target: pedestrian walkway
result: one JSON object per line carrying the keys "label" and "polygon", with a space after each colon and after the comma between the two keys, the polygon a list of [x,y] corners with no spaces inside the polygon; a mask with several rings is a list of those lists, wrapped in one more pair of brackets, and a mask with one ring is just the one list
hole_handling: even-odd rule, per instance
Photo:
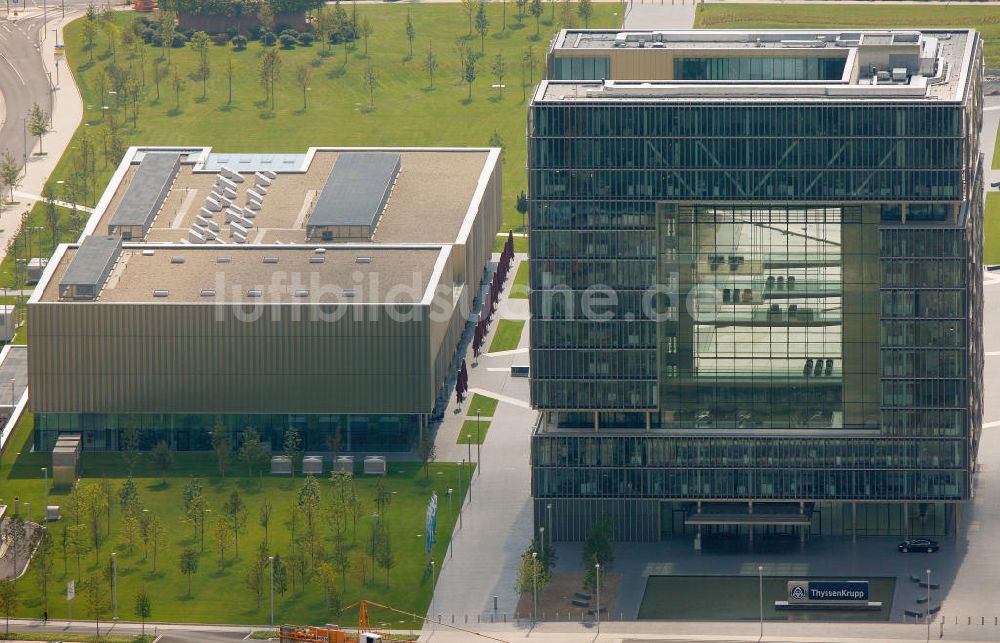
{"label": "pedestrian walkway", "polygon": [[695,21],[695,0],[636,0],[628,4],[624,20],[624,28],[629,29],[692,29]]}
{"label": "pedestrian walkway", "polygon": [[[498,399],[498,405],[481,450],[471,449],[474,460],[478,450],[482,458],[472,483],[471,495],[462,512],[461,528],[457,524],[448,554],[442,565],[430,612],[450,621],[453,614],[457,624],[466,618],[492,614],[495,606],[498,614],[512,614],[516,605],[515,577],[520,554],[530,542],[532,529],[529,457],[530,437],[535,417],[529,403],[527,378],[510,378],[510,365],[516,361],[522,363],[525,355],[511,351],[474,358],[470,351],[466,358],[469,369],[470,396],[461,408],[452,397],[437,433],[436,446],[439,461],[458,461],[468,458],[469,446],[456,444],[463,422],[477,416],[469,406],[474,393]],[[525,319],[527,310],[526,300],[506,300],[518,263],[527,257],[517,253],[485,345],[489,345],[500,319],[510,313]],[[528,348],[529,336],[527,326],[520,339],[519,350]]]}
{"label": "pedestrian walkway", "polygon": [[[73,209],[87,213],[93,213],[94,209],[85,206],[56,199],[54,199],[53,203],[61,207],[69,209]],[[36,202],[44,200],[43,196],[35,194],[31,194],[21,191],[15,191],[13,196],[32,202]]]}

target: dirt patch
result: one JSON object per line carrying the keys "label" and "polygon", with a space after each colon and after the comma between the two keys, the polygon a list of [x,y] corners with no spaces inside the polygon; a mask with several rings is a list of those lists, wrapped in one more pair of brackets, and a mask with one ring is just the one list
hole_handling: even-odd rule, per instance
{"label": "dirt patch", "polygon": [[[549,585],[538,592],[538,619],[543,620],[577,621],[593,619],[592,615],[587,614],[588,608],[573,605],[574,593],[584,591],[584,573],[563,573],[553,574]],[[619,573],[605,574],[601,584],[600,606],[607,609],[606,615],[613,615],[617,598],[624,576]],[[528,592],[520,597],[517,607],[517,618],[532,618],[532,594]],[[597,601],[595,596],[590,602],[590,609],[595,609]]]}

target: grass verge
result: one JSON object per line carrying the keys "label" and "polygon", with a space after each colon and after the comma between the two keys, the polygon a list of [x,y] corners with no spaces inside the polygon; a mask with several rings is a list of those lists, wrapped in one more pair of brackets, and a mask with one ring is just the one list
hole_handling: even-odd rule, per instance
{"label": "grass verge", "polygon": [[984,233],[985,238],[984,245],[984,263],[989,264],[1000,264],[1000,192],[989,192],[986,196],[986,201]]}
{"label": "grass verge", "polygon": [[457,440],[456,444],[483,444],[485,440],[491,423],[485,419],[477,423],[476,420],[466,420],[463,425]]}
{"label": "grass verge", "polygon": [[498,403],[496,399],[476,393],[473,397],[468,406],[468,415],[475,416],[478,409],[480,417],[493,417]]}
{"label": "grass verge", "polygon": [[516,349],[518,345],[525,324],[525,320],[518,320],[500,319],[498,325],[490,345],[488,352],[498,352]]}
{"label": "grass verge", "polygon": [[512,283],[509,295],[510,299],[528,299],[529,265],[527,261],[522,261],[519,265]]}

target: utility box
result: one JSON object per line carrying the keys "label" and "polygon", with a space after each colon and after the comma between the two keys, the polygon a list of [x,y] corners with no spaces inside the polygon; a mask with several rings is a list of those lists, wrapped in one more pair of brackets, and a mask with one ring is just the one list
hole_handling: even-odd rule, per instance
{"label": "utility box", "polygon": [[323,462],[323,458],[319,456],[306,456],[303,460],[303,474],[307,475],[322,476],[324,467]]}
{"label": "utility box", "polygon": [[332,467],[336,471],[344,471],[352,475],[354,472],[354,460],[353,456],[337,456]]}
{"label": "utility box", "polygon": [[47,257],[35,257],[29,259],[27,267],[27,284],[37,284],[41,277],[46,267],[49,260]]}
{"label": "utility box", "polygon": [[273,456],[271,459],[271,475],[292,475],[292,460],[287,456]]}
{"label": "utility box", "polygon": [[16,332],[15,306],[11,305],[0,305],[0,342],[11,343]]}
{"label": "utility box", "polygon": [[71,487],[78,478],[80,453],[82,448],[81,435],[61,435],[57,440],[52,455],[53,485],[57,487]]}
{"label": "utility box", "polygon": [[366,456],[364,460],[364,473],[367,475],[385,475],[387,471],[386,461],[384,456],[376,456]]}

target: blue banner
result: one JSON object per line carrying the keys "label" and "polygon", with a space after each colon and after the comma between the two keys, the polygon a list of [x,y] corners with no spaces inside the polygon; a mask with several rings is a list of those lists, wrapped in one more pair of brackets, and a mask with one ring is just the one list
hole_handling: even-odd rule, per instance
{"label": "blue banner", "polygon": [[437,500],[437,493],[433,492],[425,514],[425,544],[427,553],[430,553],[436,541],[436,524]]}

